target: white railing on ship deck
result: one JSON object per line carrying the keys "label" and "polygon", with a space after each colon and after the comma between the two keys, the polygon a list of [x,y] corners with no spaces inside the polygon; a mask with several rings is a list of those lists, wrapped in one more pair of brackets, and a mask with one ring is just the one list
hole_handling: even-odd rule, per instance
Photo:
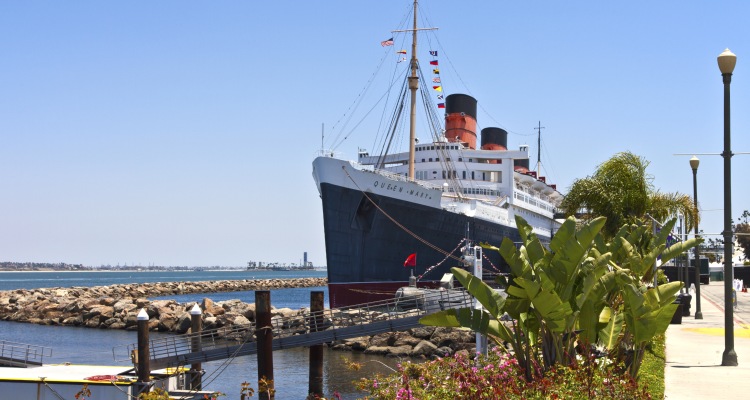
{"label": "white railing on ship deck", "polygon": [[555,208],[549,204],[545,202],[528,195],[523,192],[518,191],[514,191],[514,198],[523,202],[527,204],[538,208],[554,214]]}
{"label": "white railing on ship deck", "polygon": [[399,174],[393,173],[389,171],[381,169],[374,168],[373,166],[361,164],[353,161],[349,161],[352,166],[364,172],[371,172],[385,177],[392,180],[403,182],[410,182],[415,183],[419,185],[428,189],[432,189],[437,190],[444,191],[443,186],[430,183],[420,180],[416,180],[410,181],[406,176]]}

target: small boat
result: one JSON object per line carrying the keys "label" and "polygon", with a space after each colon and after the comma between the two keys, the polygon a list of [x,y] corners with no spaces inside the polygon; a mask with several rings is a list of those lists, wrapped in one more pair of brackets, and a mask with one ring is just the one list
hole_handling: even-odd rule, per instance
{"label": "small boat", "polygon": [[[137,396],[136,378],[131,367],[117,366],[78,365],[65,363],[61,364],[37,365],[25,367],[0,366],[0,397],[9,399],[42,400],[75,399],[88,392],[84,397],[99,400],[130,400]],[[186,375],[184,369],[167,369],[152,372],[152,381],[156,382],[153,387],[163,389],[170,393],[173,399],[193,400],[204,399],[204,395],[214,393],[205,391],[191,391],[185,389]]]}
{"label": "small boat", "polygon": [[[44,400],[77,399],[81,398],[101,400],[128,400],[136,398],[141,388],[135,369],[131,366],[78,365],[69,363],[55,364],[43,364],[44,357],[51,357],[51,349],[44,347],[0,340],[0,399]],[[149,387],[167,390],[171,399],[192,400],[203,399],[214,392],[197,390],[188,390],[190,372],[184,368],[168,368],[151,372]]]}

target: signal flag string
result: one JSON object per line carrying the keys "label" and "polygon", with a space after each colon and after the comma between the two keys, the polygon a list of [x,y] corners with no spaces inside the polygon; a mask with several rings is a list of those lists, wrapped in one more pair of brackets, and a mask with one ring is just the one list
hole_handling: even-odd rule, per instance
{"label": "signal flag string", "polygon": [[442,260],[436,264],[426,269],[424,273],[420,274],[417,278],[417,281],[421,280],[424,276],[430,272],[435,268],[444,263],[449,257],[452,253],[459,249],[459,248],[466,240],[466,238],[463,238],[448,256],[447,256]]}

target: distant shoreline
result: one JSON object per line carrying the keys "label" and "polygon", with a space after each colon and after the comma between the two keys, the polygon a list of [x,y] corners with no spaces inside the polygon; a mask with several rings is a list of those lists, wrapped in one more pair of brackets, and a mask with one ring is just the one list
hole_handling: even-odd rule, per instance
{"label": "distant shoreline", "polygon": [[245,272],[250,273],[258,271],[259,272],[284,272],[307,271],[325,272],[327,269],[294,269],[296,268],[281,270],[265,269],[249,270],[237,268],[239,269],[152,269],[109,269],[105,270],[99,269],[70,270],[46,269],[22,270],[0,269],[0,274],[5,273],[47,273],[51,272],[68,273],[89,273],[93,272],[98,273],[108,272],[119,273],[126,273],[141,272],[145,273],[166,272]]}
{"label": "distant shoreline", "polygon": [[[64,270],[46,269],[24,270],[14,270],[2,269],[0,273],[7,273],[20,272],[25,273],[48,272],[71,273],[79,273],[102,272],[117,272],[115,273],[124,272],[155,272],[174,271],[172,270],[109,270],[101,270],[97,269],[83,270]],[[173,270],[176,271],[185,271],[183,270]]]}

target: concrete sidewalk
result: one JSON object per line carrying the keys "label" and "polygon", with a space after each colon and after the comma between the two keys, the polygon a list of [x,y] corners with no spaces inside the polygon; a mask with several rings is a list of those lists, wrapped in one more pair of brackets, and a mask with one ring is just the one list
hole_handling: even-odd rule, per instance
{"label": "concrete sidewalk", "polygon": [[703,319],[697,321],[694,317],[696,306],[695,294],[691,292],[693,298],[691,303],[690,316],[683,316],[681,324],[673,324],[667,329],[666,336],[665,399],[733,399],[750,398],[750,323],[750,293],[737,292],[737,307],[734,312],[734,346],[739,365],[735,367],[721,366],[722,356],[725,349],[724,324],[724,282],[712,282],[708,285],[701,285],[701,306]]}

